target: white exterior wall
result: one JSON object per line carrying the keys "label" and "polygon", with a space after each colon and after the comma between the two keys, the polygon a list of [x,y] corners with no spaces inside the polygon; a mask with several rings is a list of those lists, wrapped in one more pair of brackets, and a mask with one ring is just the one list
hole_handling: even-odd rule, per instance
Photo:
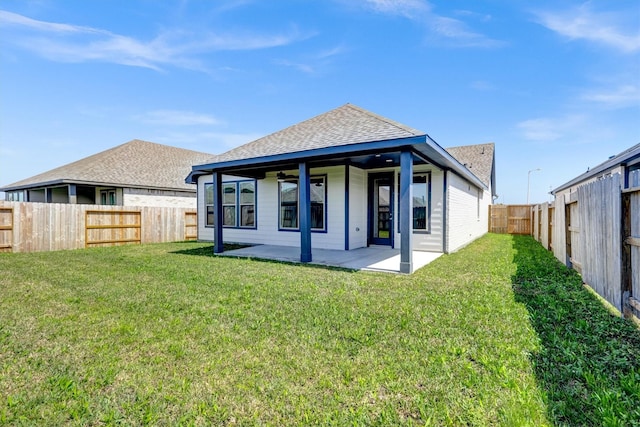
{"label": "white exterior wall", "polygon": [[[296,231],[279,231],[278,226],[278,184],[275,172],[267,175],[265,179],[256,180],[256,229],[223,228],[223,241],[241,243],[264,244],[287,246],[300,246],[300,233]],[[345,170],[344,165],[326,168],[313,168],[309,171],[311,176],[325,175],[327,179],[326,220],[326,232],[311,232],[312,248],[344,250],[344,226]],[[214,235],[214,228],[205,226],[206,216],[204,184],[213,182],[212,175],[198,177],[198,240],[213,241]],[[223,182],[227,182],[245,179],[231,176],[223,175]],[[286,174],[297,175],[297,170],[285,171]]]}
{"label": "white exterior wall", "polygon": [[[418,232],[414,232],[412,238],[412,249],[418,251],[443,252],[443,203],[444,199],[443,182],[444,172],[441,170],[431,165],[416,165],[413,169],[414,174],[427,172],[431,172],[431,227],[429,233]],[[394,239],[394,247],[400,248],[401,236],[399,232],[399,204],[398,185],[400,177],[399,167],[396,171],[394,179],[394,228],[395,232]]]}
{"label": "white exterior wall", "polygon": [[123,188],[123,206],[139,206],[162,207],[196,208],[197,201],[195,193],[176,191],[127,188]]}
{"label": "white exterior wall", "polygon": [[349,249],[355,249],[367,246],[368,221],[367,216],[367,195],[368,177],[366,171],[355,167],[349,166]]}
{"label": "white exterior wall", "polygon": [[[447,216],[446,220],[448,232],[446,239],[448,248],[444,248],[444,208],[445,202],[444,180],[445,172],[431,165],[419,165],[414,168],[415,173],[431,171],[431,233],[414,233],[412,240],[414,250],[441,252],[454,252],[487,232],[488,226],[488,207],[491,202],[491,190],[483,191],[453,173],[447,173]],[[256,180],[256,229],[224,228],[223,232],[224,240],[228,242],[290,246],[300,246],[300,235],[298,231],[282,231],[278,229],[278,184],[275,172],[267,174],[266,179]],[[327,194],[326,207],[327,232],[312,232],[312,248],[345,250],[345,165],[325,168],[314,168],[309,171],[312,176],[323,175],[327,177]],[[367,171],[349,165],[349,187],[348,191],[349,207],[349,250],[367,246],[368,232],[368,173],[377,173],[383,170]],[[214,228],[205,226],[206,215],[204,183],[212,183],[212,175],[198,177],[198,240],[213,241]],[[398,189],[399,168],[385,170],[395,172],[394,187],[394,245],[399,249],[401,240],[398,231]],[[223,175],[223,182],[238,181],[246,178]],[[282,171],[290,175],[297,175],[297,170]]]}
{"label": "white exterior wall", "polygon": [[447,172],[447,227],[448,231],[447,238],[446,253],[454,252],[465,246],[469,243],[488,232],[488,207],[491,202],[491,190],[485,191],[475,186],[457,175],[453,173]]}

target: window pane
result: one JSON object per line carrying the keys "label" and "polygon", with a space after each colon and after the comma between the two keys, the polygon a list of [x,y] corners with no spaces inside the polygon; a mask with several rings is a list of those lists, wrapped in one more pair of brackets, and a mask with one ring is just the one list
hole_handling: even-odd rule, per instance
{"label": "window pane", "polygon": [[280,228],[298,228],[298,216],[297,212],[298,206],[298,186],[297,181],[280,182]]}
{"label": "window pane", "polygon": [[214,203],[213,190],[213,184],[205,184],[205,203],[209,205]]}
{"label": "window pane", "polygon": [[241,182],[240,185],[240,204],[244,205],[245,204],[255,204],[255,182]]}
{"label": "window pane", "polygon": [[236,210],[235,206],[224,206],[223,209],[223,225],[226,226],[232,226],[232,227],[236,226]]}
{"label": "window pane", "polygon": [[325,181],[324,177],[316,177],[311,179],[310,195],[311,201],[311,228],[324,230],[325,194]]}
{"label": "window pane", "polygon": [[212,205],[208,205],[207,207],[206,205],[206,225],[209,226],[214,226],[214,209]]}
{"label": "window pane", "polygon": [[241,227],[254,227],[255,223],[254,215],[255,209],[254,205],[242,205],[241,208]]}
{"label": "window pane", "polygon": [[419,175],[413,177],[412,191],[413,197],[413,230],[427,230],[427,215],[428,193],[427,175]]}
{"label": "window pane", "polygon": [[223,204],[234,204],[235,206],[236,200],[236,183],[232,183],[230,184],[223,184],[222,188],[223,196]]}

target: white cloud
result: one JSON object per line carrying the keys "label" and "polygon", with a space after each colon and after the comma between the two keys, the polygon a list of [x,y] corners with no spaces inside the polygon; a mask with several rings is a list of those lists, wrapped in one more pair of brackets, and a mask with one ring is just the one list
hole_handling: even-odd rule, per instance
{"label": "white cloud", "polygon": [[612,108],[621,108],[629,106],[635,106],[640,105],[640,87],[636,84],[624,84],[608,90],[590,91],[583,94],[582,99],[599,103]]}
{"label": "white cloud", "polygon": [[[590,2],[570,10],[551,12],[547,11],[534,13],[540,24],[561,35],[573,40],[581,39],[609,46],[626,53],[632,53],[640,50],[640,32],[637,26],[637,8],[629,13],[621,12],[616,13],[610,12],[596,12],[592,10]],[[626,23],[630,16],[630,22]]]}
{"label": "white cloud", "polygon": [[521,131],[523,138],[532,141],[549,142],[557,140],[569,135],[575,134],[584,124],[586,120],[585,116],[581,115],[570,115],[560,118],[536,118],[523,121],[517,124],[517,128]]}
{"label": "white cloud", "polygon": [[[422,0],[366,0],[364,4],[367,8],[376,12],[391,15],[401,16],[424,25],[431,35],[432,41],[439,41],[454,47],[498,47],[505,44],[501,41],[496,40],[472,30],[464,21],[435,13],[429,2]],[[459,16],[474,18],[482,15],[484,20],[489,20],[491,16],[476,14],[471,11],[458,11],[453,12]]]}
{"label": "white cloud", "polygon": [[462,21],[452,18],[440,16],[433,16],[429,21],[429,28],[433,30],[436,34],[442,37],[446,40],[453,42],[458,46],[463,47],[498,47],[506,44],[501,41],[493,39],[482,34],[473,31]]}
{"label": "white cloud", "polygon": [[191,69],[202,70],[203,66],[193,57],[197,54],[225,50],[255,50],[287,45],[308,37],[293,28],[281,34],[270,34],[236,33],[232,34],[200,33],[176,30],[163,32],[148,41],[113,33],[106,30],[76,25],[39,21],[14,13],[0,10],[0,25],[13,28],[8,37],[5,33],[5,43],[10,43],[54,61],[75,62],[100,61],[160,70],[165,66],[174,66]]}
{"label": "white cloud", "polygon": [[366,0],[365,3],[369,8],[381,13],[403,16],[409,18],[415,18],[430,11],[431,7],[428,2],[421,0]]}
{"label": "white cloud", "polygon": [[315,74],[326,68],[330,64],[334,57],[338,56],[346,52],[348,50],[342,45],[338,45],[338,46],[318,52],[314,54],[306,55],[299,61],[284,59],[275,60],[274,63],[281,66],[293,68],[308,74]]}
{"label": "white cloud", "polygon": [[213,116],[189,111],[171,110],[156,110],[134,117],[140,121],[149,124],[171,126],[186,126],[209,125],[219,125],[221,122]]}

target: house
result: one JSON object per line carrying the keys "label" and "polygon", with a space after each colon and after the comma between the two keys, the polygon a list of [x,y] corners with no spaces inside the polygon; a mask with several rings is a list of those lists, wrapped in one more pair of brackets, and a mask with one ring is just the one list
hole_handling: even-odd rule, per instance
{"label": "house", "polygon": [[300,262],[311,262],[313,249],[351,250],[376,244],[400,249],[400,272],[412,272],[412,251],[454,252],[487,232],[488,207],[495,193],[494,144],[453,148],[454,155],[441,147],[425,133],[350,104],[340,107],[226,152],[212,162],[193,166],[188,182],[198,183],[199,240],[213,241],[216,254],[223,252],[223,241],[300,247]]}
{"label": "house", "polygon": [[20,201],[58,203],[140,206],[196,207],[196,187],[184,182],[184,176],[189,173],[191,166],[195,163],[211,160],[214,155],[138,140],[134,140],[79,160],[0,188],[5,193],[5,199],[9,201]]}
{"label": "house", "polygon": [[640,144],[637,144],[610,158],[596,166],[587,170],[586,172],[570,180],[551,191],[551,194],[557,198],[566,194],[574,193],[578,187],[597,180],[617,174],[621,174],[623,188],[627,188],[640,186]]}

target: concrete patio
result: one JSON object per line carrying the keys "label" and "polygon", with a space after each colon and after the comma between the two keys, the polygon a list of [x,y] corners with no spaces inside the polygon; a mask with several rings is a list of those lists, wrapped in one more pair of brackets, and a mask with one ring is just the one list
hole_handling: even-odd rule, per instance
{"label": "concrete patio", "polygon": [[[400,273],[400,250],[384,246],[371,246],[366,248],[360,248],[348,251],[319,249],[313,249],[312,255],[313,259],[310,264],[339,267],[348,269]],[[300,263],[300,248],[296,247],[269,245],[258,245],[224,252],[219,256],[228,256]],[[413,272],[438,258],[443,253],[431,252],[413,251]]]}

